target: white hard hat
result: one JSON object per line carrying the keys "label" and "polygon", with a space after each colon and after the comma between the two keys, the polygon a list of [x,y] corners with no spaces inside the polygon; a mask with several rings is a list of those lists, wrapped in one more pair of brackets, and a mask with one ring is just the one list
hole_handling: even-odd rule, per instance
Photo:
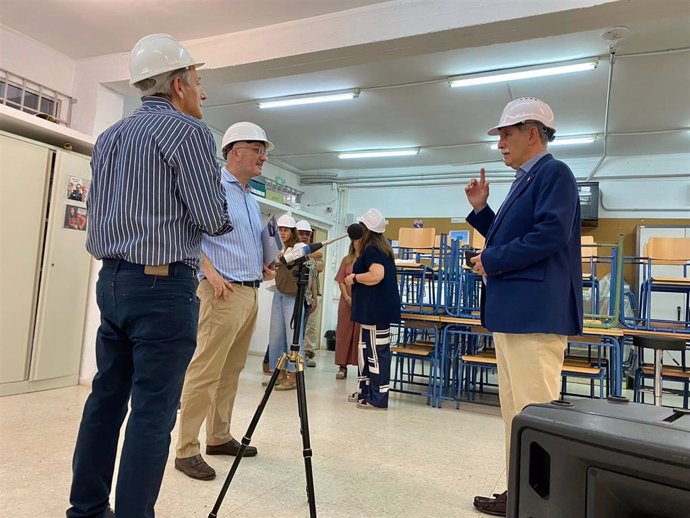
{"label": "white hard hat", "polygon": [[505,106],[498,125],[492,128],[488,131],[488,135],[499,135],[499,130],[504,127],[510,126],[530,120],[540,122],[545,126],[555,131],[556,130],[553,112],[548,104],[534,97],[523,97],[510,102]]}
{"label": "white hard hat", "polygon": [[301,220],[296,223],[296,229],[299,231],[304,231],[313,232],[312,228],[310,224],[307,220]]}
{"label": "white hard hat", "polygon": [[226,131],[222,139],[221,149],[223,149],[229,144],[240,141],[261,141],[265,143],[266,147],[266,151],[270,151],[274,149],[274,145],[267,138],[265,131],[259,126],[250,122],[239,122],[230,126]]}
{"label": "white hard hat", "polygon": [[146,36],[139,40],[133,48],[130,55],[130,86],[138,82],[164,73],[193,66],[198,67],[205,64],[194,59],[185,48],[178,41],[168,34],[155,34]]}
{"label": "white hard hat", "polygon": [[296,228],[296,223],[294,218],[288,213],[287,213],[280,216],[277,221],[277,226],[279,227]]}
{"label": "white hard hat", "polygon": [[379,233],[383,233],[385,230],[387,222],[381,212],[377,209],[371,208],[358,218],[358,221],[364,225],[367,229],[373,232]]}

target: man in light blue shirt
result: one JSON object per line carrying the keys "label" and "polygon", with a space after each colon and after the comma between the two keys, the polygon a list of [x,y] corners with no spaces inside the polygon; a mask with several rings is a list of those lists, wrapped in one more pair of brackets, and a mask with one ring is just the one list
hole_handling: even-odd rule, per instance
{"label": "man in light blue shirt", "polygon": [[[258,307],[258,288],[261,281],[273,278],[274,274],[264,263],[261,238],[262,222],[260,207],[250,191],[248,183],[251,178],[261,175],[267,152],[273,148],[262,128],[250,122],[240,122],[230,126],[223,137],[222,150],[226,165],[221,174],[222,184],[225,191],[229,215],[236,229],[230,234],[202,240],[200,284],[197,293],[201,302],[196,353],[187,370],[183,389],[175,467],[192,478],[206,481],[215,478],[215,471],[202,459],[198,436],[202,424],[206,419],[206,455],[236,455],[241,445],[230,433],[231,417],[239,376],[245,365],[249,347],[255,327]],[[256,456],[257,448],[250,446],[243,452],[246,457]]]}

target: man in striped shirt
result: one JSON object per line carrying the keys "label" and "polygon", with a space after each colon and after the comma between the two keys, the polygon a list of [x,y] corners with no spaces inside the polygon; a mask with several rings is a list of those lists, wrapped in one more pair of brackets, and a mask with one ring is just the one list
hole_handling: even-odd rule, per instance
{"label": "man in striped shirt", "polygon": [[102,319],[96,338],[97,371],[84,411],[73,459],[73,478],[67,518],[112,517],[114,511],[108,506],[120,430],[131,398],[131,408],[121,454],[116,491],[116,515],[121,518],[154,518],[154,508],[161,484],[185,371],[195,349],[199,304],[195,291],[202,234],[221,235],[232,231],[215,156],[215,141],[201,119],[201,103],[206,97],[196,72],[197,61],[170,35],[158,34],[145,37],[134,46],[130,60],[131,83],[142,92],[142,107],[104,132],[97,140],[92,157],[93,178],[88,204],[90,221],[86,247],[95,258],[104,260],[95,292]]}
{"label": "man in striped shirt", "polygon": [[[230,217],[236,226],[235,232],[215,237],[203,236],[202,241],[202,271],[200,284],[197,292],[201,302],[198,336],[198,348],[185,376],[175,463],[176,468],[192,478],[206,481],[215,478],[215,470],[205,462],[201,455],[198,437],[202,423],[206,420],[206,455],[236,455],[241,445],[233,437],[230,430],[232,411],[240,374],[245,365],[252,336],[255,328],[258,305],[258,288],[261,280],[273,278],[275,274],[264,264],[263,249],[261,238],[262,222],[260,207],[249,189],[248,180],[262,174],[262,167],[273,144],[267,140],[264,130],[251,122],[239,122],[229,127],[222,140],[222,151],[227,163],[221,174]],[[256,456],[257,448],[248,445],[243,456]]]}

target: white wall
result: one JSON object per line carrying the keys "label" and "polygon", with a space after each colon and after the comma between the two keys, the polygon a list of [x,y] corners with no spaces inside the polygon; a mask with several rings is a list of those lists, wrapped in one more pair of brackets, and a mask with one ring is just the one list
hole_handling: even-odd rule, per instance
{"label": "white wall", "polygon": [[5,26],[0,25],[0,67],[8,71],[72,97],[76,62],[67,56],[56,51],[49,47],[11,29]]}
{"label": "white wall", "polygon": [[[690,218],[690,153],[679,155],[664,155],[629,157],[609,157],[590,180],[599,182],[600,196],[599,218]],[[420,185],[401,187],[380,186],[370,187],[350,187],[350,196],[346,211],[358,215],[371,207],[379,208],[386,217],[463,217],[471,210],[464,193],[465,180],[452,180],[439,185]],[[590,176],[597,158],[563,159],[570,166],[578,180],[583,181]],[[492,182],[489,175],[490,187],[489,202],[494,208],[498,207],[508,193],[510,183],[506,181],[499,183]],[[650,177],[662,172],[670,178]]]}
{"label": "white wall", "polygon": [[122,74],[120,60],[115,56],[104,56],[99,58],[76,61],[53,49],[7,27],[0,25],[0,67],[8,71],[72,97],[76,101],[72,108],[71,128],[82,133],[95,136],[122,116],[122,96],[104,87],[100,83],[112,79],[112,74],[118,77]]}
{"label": "white wall", "polygon": [[599,218],[690,218],[690,172],[687,180],[658,179],[654,180],[611,180],[601,181],[599,185],[600,197]]}
{"label": "white wall", "polygon": [[[599,218],[690,218],[690,180],[658,180],[609,180],[600,182],[601,199],[610,210],[603,209],[600,202]],[[357,215],[372,207],[379,208],[387,218],[464,217],[470,212],[471,208],[465,197],[462,184],[451,184],[447,186],[418,187],[357,188],[350,190],[350,200],[347,211]],[[496,209],[508,193],[509,184],[490,185],[491,192],[489,202]],[[671,207],[679,210],[669,211]]]}

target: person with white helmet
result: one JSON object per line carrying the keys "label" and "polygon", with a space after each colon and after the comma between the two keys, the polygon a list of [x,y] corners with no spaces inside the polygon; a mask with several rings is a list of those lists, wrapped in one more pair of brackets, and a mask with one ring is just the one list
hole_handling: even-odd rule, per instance
{"label": "person with white helmet", "polygon": [[[293,336],[291,323],[294,310],[297,292],[297,280],[292,270],[281,262],[276,260],[275,290],[273,296],[269,332],[269,371],[274,371],[280,356],[289,351]],[[284,247],[280,255],[300,242],[296,230],[296,222],[292,215],[286,213],[280,216],[277,221],[278,230]],[[291,390],[296,389],[295,365],[289,362],[286,366],[286,373],[280,375],[275,390]],[[303,342],[300,335],[300,353],[304,355]]]}
{"label": "person with white helmet", "polygon": [[97,372],[83,414],[73,460],[73,476],[67,518],[112,516],[109,501],[121,426],[132,402],[120,457],[115,495],[117,516],[131,518],[152,518],[168,455],[170,439],[186,369],[195,349],[199,303],[195,293],[202,235],[224,235],[232,230],[215,155],[215,141],[209,129],[202,123],[201,103],[207,97],[200,85],[197,69],[200,65],[178,41],[168,34],[155,34],[143,38],[133,47],[130,58],[130,81],[142,94],[142,105],[133,114],[114,124],[99,136],[92,152],[93,180],[88,198],[89,220],[86,248],[94,257],[103,261],[96,290],[101,322],[96,339]]}
{"label": "person with white helmet", "polygon": [[384,234],[387,222],[379,210],[373,208],[366,211],[358,220],[365,229],[361,241],[361,253],[353,264],[353,273],[345,277],[345,283],[352,288],[352,306],[351,315],[352,321],[360,324],[359,363],[359,390],[348,399],[357,402],[357,408],[385,411],[388,407],[391,357],[390,344],[390,325],[400,322],[400,300],[393,249]]}
{"label": "person with white helmet", "polygon": [[[317,251],[309,255],[305,264],[309,271],[309,288],[305,292],[305,307],[302,330],[302,338],[304,343],[305,357],[307,367],[316,367],[315,349],[314,345],[318,340],[318,332],[317,327],[319,316],[317,312],[318,300],[318,274],[323,271],[323,262],[318,259],[323,257],[321,251]],[[309,244],[313,233],[310,223],[306,220],[301,220],[296,222],[296,228],[298,237],[302,243]]]}
{"label": "person with white helmet", "polygon": [[[563,359],[568,336],[581,334],[583,323],[580,220],[579,200],[576,181],[569,167],[548,153],[547,146],[554,138],[556,127],[551,107],[539,99],[528,97],[514,100],[506,105],[498,125],[487,134],[500,136],[498,148],[506,165],[516,170],[516,178],[497,214],[488,206],[489,186],[482,168],[479,181],[472,179],[464,190],[473,209],[466,220],[485,237],[485,249],[473,259],[474,271],[485,277],[481,310],[482,324],[492,332],[496,350],[501,408],[505,426],[506,464],[509,474],[508,487],[514,487],[509,468],[511,423],[514,417],[528,404],[548,402],[559,398]],[[491,497],[475,497],[474,506],[485,514],[506,516],[508,492]]]}
{"label": "person with white helmet", "polygon": [[[272,279],[275,273],[263,263],[261,208],[249,188],[249,180],[261,175],[268,151],[274,148],[262,128],[250,122],[237,122],[227,129],[222,140],[222,155],[227,162],[221,173],[229,215],[235,226],[234,232],[220,236],[203,236],[201,247],[202,270],[197,294],[200,300],[200,311],[197,339],[197,350],[187,370],[181,402],[179,432],[176,450],[175,468],[193,479],[206,480],[215,479],[216,472],[201,456],[199,434],[202,425],[206,420],[206,455],[236,455],[241,445],[231,434],[231,420],[240,374],[245,365],[258,311],[258,289],[262,280]],[[257,455],[257,448],[249,445],[243,455],[251,457]]]}

